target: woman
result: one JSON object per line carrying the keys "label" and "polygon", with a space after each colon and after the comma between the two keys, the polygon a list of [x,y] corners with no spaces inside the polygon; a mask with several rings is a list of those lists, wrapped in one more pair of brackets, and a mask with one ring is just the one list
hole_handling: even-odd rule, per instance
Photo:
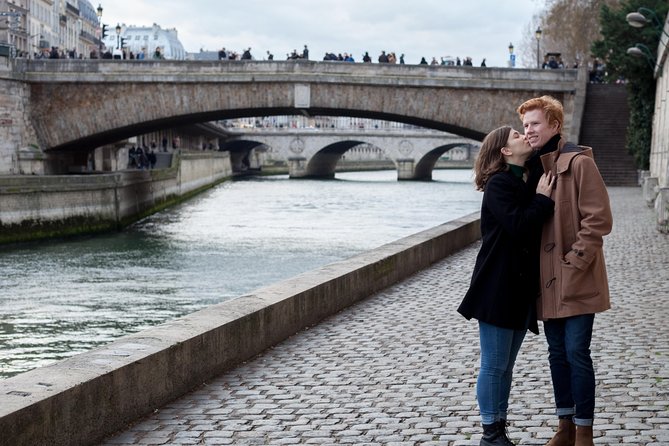
{"label": "woman", "polygon": [[542,224],[553,212],[554,203],[550,196],[554,181],[547,175],[542,176],[535,192],[526,186],[526,170],[523,166],[533,150],[521,134],[507,125],[489,133],[483,141],[475,166],[475,183],[477,190],[484,191],[481,212],[482,245],[477,258],[470,286],[458,310],[466,319],[476,318],[479,322],[481,363],[477,384],[477,398],[484,431],[480,446],[514,445],[507,437],[506,426],[508,402],[515,360],[527,330],[538,333],[536,317],[536,299],[539,294],[539,244]]}

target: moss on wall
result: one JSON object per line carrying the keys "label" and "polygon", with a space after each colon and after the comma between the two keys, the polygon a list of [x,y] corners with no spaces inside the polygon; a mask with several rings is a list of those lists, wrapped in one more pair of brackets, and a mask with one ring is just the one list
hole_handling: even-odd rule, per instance
{"label": "moss on wall", "polygon": [[[173,194],[155,202],[148,208],[138,211],[137,213],[119,220],[105,219],[93,217],[71,217],[60,220],[43,220],[27,219],[18,224],[0,224],[0,245],[14,244],[41,240],[94,234],[121,230],[131,224],[157,212],[183,202],[231,178],[225,177],[182,195]],[[159,181],[165,176],[164,172],[153,177],[153,181]]]}

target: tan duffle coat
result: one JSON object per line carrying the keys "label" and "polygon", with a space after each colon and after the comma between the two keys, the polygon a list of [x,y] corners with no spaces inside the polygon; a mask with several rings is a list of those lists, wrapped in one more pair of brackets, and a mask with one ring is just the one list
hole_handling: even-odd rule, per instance
{"label": "tan duffle coat", "polygon": [[608,194],[603,180],[593,159],[592,149],[561,141],[556,151],[541,156],[543,171],[558,174],[552,197],[555,203],[555,212],[543,227],[540,258],[541,280],[541,296],[538,302],[537,314],[539,319],[543,320],[602,312],[610,308],[610,297],[603,248],[603,237],[611,232],[613,222]]}

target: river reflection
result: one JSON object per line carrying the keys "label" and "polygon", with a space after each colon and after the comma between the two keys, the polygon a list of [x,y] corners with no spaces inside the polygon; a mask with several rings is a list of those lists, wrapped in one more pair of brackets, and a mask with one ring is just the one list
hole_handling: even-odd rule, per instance
{"label": "river reflection", "polygon": [[122,335],[140,330],[248,292],[254,289],[359,253],[478,210],[482,194],[474,190],[470,170],[435,170],[433,182],[397,182],[396,171],[339,173],[334,181],[288,180],[286,176],[274,176],[227,182],[182,204],[149,217],[121,232],[106,235],[27,245],[3,250],[0,256],[0,378],[4,378],[104,344]]}

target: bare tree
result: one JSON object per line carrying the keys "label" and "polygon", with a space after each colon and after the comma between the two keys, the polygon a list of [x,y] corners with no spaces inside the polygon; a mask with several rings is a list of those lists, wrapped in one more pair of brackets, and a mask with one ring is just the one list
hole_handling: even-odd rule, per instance
{"label": "bare tree", "polygon": [[[537,68],[537,42],[535,38],[535,32],[537,28],[541,27],[541,16],[535,15],[532,19],[532,21],[526,25],[523,40],[520,42],[518,51],[519,59],[519,66],[527,68]],[[544,52],[541,49],[541,39],[539,42],[540,49],[539,51],[542,56]]]}
{"label": "bare tree", "polygon": [[571,67],[575,64],[589,63],[591,58],[591,46],[593,42],[601,37],[599,21],[601,6],[605,4],[612,6],[621,4],[620,0],[546,0],[545,9],[536,16],[532,20],[527,26],[524,39],[520,44],[519,50],[521,65],[526,67],[537,68],[537,40],[535,34],[536,28],[541,28],[542,32],[539,41],[539,61],[543,63],[543,57],[548,53],[560,53],[565,67]]}

